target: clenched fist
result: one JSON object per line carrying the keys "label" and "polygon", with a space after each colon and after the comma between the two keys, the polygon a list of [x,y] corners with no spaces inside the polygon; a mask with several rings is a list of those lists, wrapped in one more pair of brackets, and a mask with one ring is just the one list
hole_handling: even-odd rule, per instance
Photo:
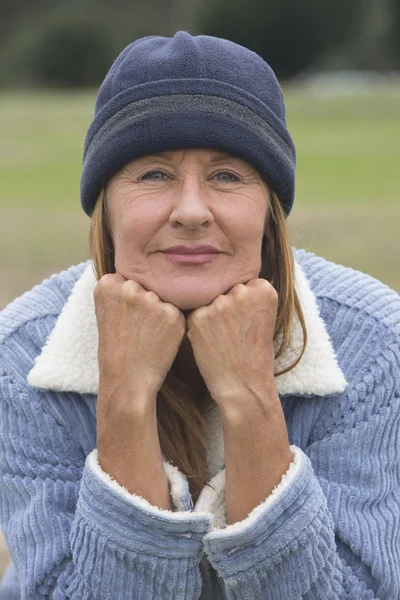
{"label": "clenched fist", "polygon": [[155,292],[145,290],[138,282],[127,280],[119,274],[106,274],[97,283],[94,293],[95,308],[99,337],[98,358],[100,378],[99,385],[99,394],[123,399],[128,395],[132,403],[144,397],[156,397],[173,363],[186,330],[186,321],[182,312],[174,305],[161,301]]}
{"label": "clenched fist", "polygon": [[227,294],[217,296],[210,305],[200,307],[190,313],[187,319],[188,330],[187,335],[190,341],[198,368],[213,399],[222,408],[225,402],[230,403],[232,398],[247,398],[252,395],[264,396],[266,391],[274,385],[274,353],[273,340],[277,315],[278,299],[277,292],[267,280],[257,278],[249,281],[245,284],[237,284]]}

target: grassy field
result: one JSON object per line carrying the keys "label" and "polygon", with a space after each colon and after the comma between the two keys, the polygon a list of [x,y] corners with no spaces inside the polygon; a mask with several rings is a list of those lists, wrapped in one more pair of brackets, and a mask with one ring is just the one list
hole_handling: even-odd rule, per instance
{"label": "grassy field", "polygon": [[[306,248],[329,259],[368,272],[400,292],[400,237],[399,233],[400,215],[399,167],[400,161],[400,89],[388,91],[377,89],[372,95],[356,97],[323,97],[297,89],[287,89],[286,94],[288,125],[296,144],[298,157],[296,203],[289,220],[293,245]],[[88,93],[72,94],[50,93],[4,94],[0,96],[0,271],[2,284],[0,290],[0,308],[49,274],[87,258],[87,235],[89,220],[80,208],[79,187],[82,151],[85,134],[92,117],[95,95]]]}

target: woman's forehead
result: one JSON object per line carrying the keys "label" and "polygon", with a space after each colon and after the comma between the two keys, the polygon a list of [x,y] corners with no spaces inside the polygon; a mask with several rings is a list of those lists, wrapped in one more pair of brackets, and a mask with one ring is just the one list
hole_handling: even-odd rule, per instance
{"label": "woman's forehead", "polygon": [[174,162],[178,160],[182,160],[186,157],[202,159],[205,159],[212,164],[224,161],[225,160],[236,160],[248,164],[246,161],[235,155],[218,149],[212,149],[193,148],[189,149],[171,150],[147,154],[131,162],[147,161],[151,161],[152,159],[159,158],[168,162]]}

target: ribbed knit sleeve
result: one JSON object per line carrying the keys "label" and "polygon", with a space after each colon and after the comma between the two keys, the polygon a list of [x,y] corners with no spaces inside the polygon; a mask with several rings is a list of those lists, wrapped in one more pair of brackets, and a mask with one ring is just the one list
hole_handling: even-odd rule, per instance
{"label": "ribbed knit sleeve", "polygon": [[19,386],[3,369],[0,380],[0,498],[1,524],[10,554],[17,570],[23,599],[83,600],[172,599],[196,599],[200,597],[202,584],[199,563],[203,554],[202,539],[211,526],[208,516],[185,512],[160,511],[139,497],[121,494],[105,483],[89,463],[90,455],[84,461],[66,428],[46,408],[34,391]]}
{"label": "ribbed knit sleeve", "polygon": [[[204,547],[208,559],[224,582],[226,598],[230,600],[244,600],[250,598],[270,598],[274,600],[293,600],[303,598],[309,600],[399,600],[400,591],[400,344],[393,332],[363,315],[363,325],[368,333],[364,343],[351,347],[350,338],[343,338],[347,348],[343,356],[352,374],[349,387],[340,398],[326,400],[313,428],[311,441],[303,450],[297,449],[301,464],[291,481],[280,494],[278,502],[262,504],[254,509],[246,519],[220,530],[215,529],[204,536]],[[296,399],[297,404],[308,400]]]}

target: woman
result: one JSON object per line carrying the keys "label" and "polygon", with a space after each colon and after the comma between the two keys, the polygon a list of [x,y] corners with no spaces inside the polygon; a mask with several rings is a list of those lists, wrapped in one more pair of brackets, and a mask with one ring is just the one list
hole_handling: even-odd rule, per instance
{"label": "woman", "polygon": [[12,303],[1,315],[1,524],[12,559],[1,585],[0,598],[119,599],[271,598],[276,599],[396,599],[400,593],[399,496],[400,301],[397,294],[371,277],[290,248],[284,223],[293,205],[295,150],[286,126],[282,92],[271,69],[259,56],[229,41],[179,32],[173,38],[147,37],[128,46],[114,62],[99,91],[94,118],[86,138],[81,187],[82,206],[91,219],[92,260],[55,275]]}

